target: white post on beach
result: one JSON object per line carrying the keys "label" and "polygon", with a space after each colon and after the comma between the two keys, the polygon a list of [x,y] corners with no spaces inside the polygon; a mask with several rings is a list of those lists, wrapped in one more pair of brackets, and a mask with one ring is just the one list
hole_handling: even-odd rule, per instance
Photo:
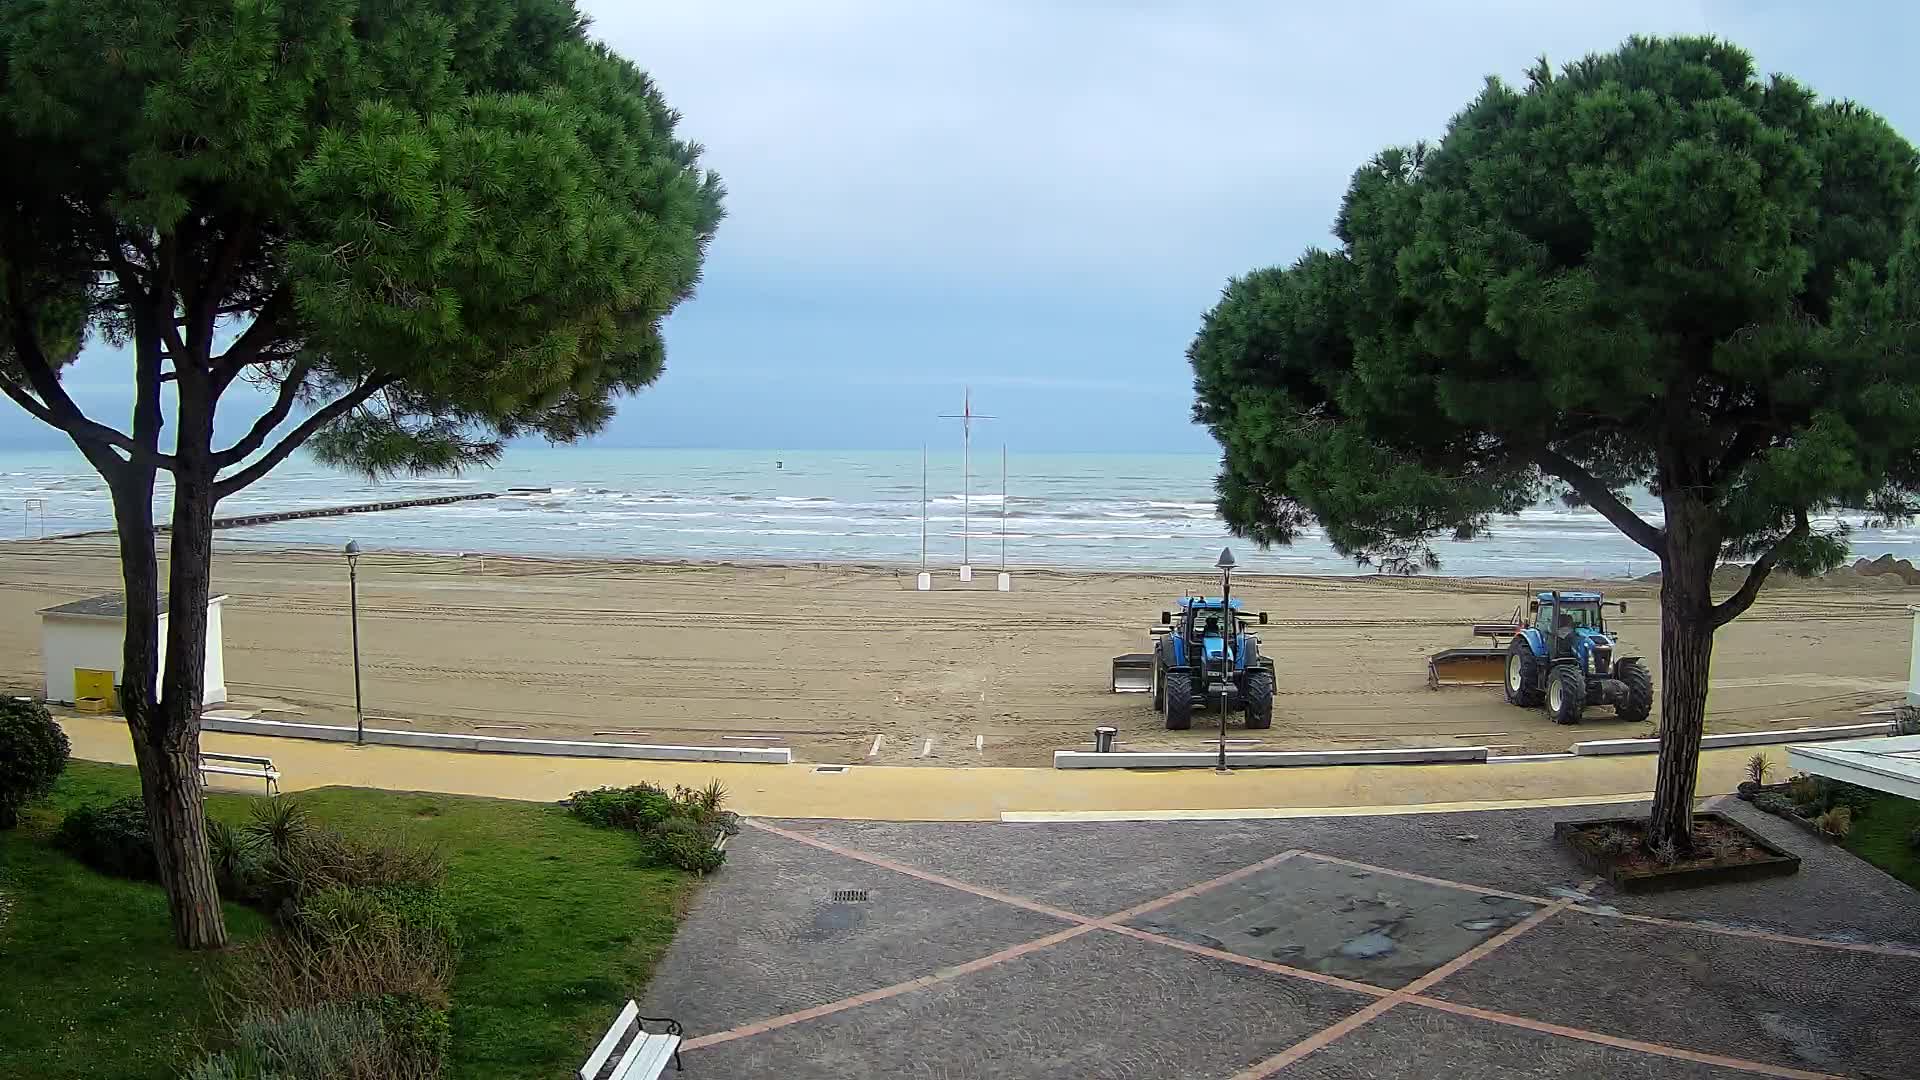
{"label": "white post on beach", "polygon": [[1003,592],[1011,591],[1011,579],[1006,567],[1007,513],[1008,491],[1007,474],[1007,447],[1003,442],[1002,469],[1002,497],[1000,507],[1000,569],[997,579],[997,590]]}
{"label": "white post on beach", "polygon": [[922,512],[923,524],[920,569],[916,581],[917,591],[931,591],[931,573],[927,570],[928,545],[928,484],[927,449],[923,443],[923,498]]}

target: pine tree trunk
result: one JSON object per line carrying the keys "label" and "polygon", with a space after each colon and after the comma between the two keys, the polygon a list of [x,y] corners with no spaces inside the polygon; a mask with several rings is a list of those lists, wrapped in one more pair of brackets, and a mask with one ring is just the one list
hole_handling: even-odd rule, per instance
{"label": "pine tree trunk", "polygon": [[215,469],[211,458],[212,408],[203,379],[180,380],[173,515],[170,536],[168,628],[157,724],[169,737],[156,741],[142,766],[149,820],[178,943],[187,949],[225,946],[227,937],[207,843],[198,768],[211,572]]}
{"label": "pine tree trunk", "polygon": [[1660,747],[1654,798],[1647,838],[1650,847],[1670,846],[1683,853],[1691,850],[1694,796],[1709,687],[1714,626],[1712,620],[1712,578],[1721,545],[1710,508],[1682,496],[1667,497],[1667,551],[1662,561],[1661,626],[1662,669]]}

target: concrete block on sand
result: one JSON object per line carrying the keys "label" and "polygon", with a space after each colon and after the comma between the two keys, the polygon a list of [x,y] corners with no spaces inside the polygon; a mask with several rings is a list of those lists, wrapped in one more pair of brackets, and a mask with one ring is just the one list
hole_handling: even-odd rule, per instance
{"label": "concrete block on sand", "polygon": [[[633,759],[784,764],[791,763],[791,749],[784,747],[720,747],[611,743],[588,741],[534,739],[494,736],[365,728],[365,743],[480,752]],[[268,735],[345,742],[356,741],[356,728],[251,719],[232,719],[208,716],[202,720],[204,730],[253,735]]]}

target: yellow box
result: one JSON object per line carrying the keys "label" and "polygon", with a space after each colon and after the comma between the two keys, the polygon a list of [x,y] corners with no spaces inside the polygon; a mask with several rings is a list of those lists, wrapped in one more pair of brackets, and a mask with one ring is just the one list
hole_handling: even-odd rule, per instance
{"label": "yellow box", "polygon": [[[85,712],[109,712],[117,709],[117,695],[111,670],[89,669],[74,669],[74,699],[78,710]],[[89,708],[86,703],[90,701],[98,701],[99,708]]]}

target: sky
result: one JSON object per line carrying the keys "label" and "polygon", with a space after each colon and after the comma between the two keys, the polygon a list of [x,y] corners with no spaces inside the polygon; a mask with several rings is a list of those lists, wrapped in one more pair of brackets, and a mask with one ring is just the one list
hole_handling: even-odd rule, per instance
{"label": "sky", "polygon": [[[1514,81],[1543,53],[1557,66],[1636,34],[1714,33],[1748,48],[1765,71],[1787,72],[1826,96],[1857,99],[1920,140],[1920,100],[1904,70],[1920,31],[1920,6],[1905,0],[1535,3],[1518,0],[1386,0],[1336,5],[1212,2],[789,0],[587,0],[596,35],[650,72],[726,184],[728,216],[711,248],[700,292],[669,319],[667,374],[623,405],[597,445],[790,449],[907,448],[958,442],[952,414],[970,386],[975,410],[997,418],[977,429],[978,441],[1025,451],[1214,451],[1210,435],[1189,422],[1192,394],[1184,349],[1228,278],[1333,243],[1329,230],[1350,173],[1381,147],[1437,137],[1492,73]],[[77,399],[124,423],[126,358],[99,348],[67,373]],[[60,446],[59,438],[16,411],[0,412],[0,446]],[[236,402],[222,427],[244,431],[248,402]]]}

